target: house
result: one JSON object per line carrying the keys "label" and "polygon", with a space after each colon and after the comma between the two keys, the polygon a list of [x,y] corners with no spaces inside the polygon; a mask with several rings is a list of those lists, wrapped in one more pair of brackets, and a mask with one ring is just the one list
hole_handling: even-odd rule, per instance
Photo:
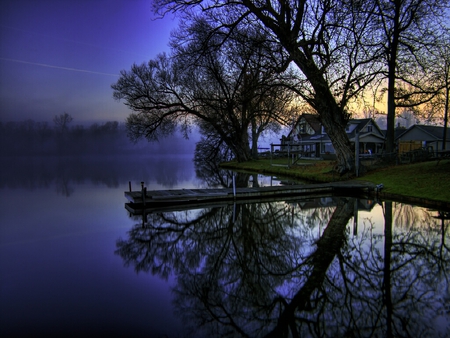
{"label": "house", "polygon": [[[396,138],[399,148],[399,152],[408,151],[420,148],[426,148],[434,152],[442,150],[444,133],[444,127],[439,126],[421,125],[413,125],[402,133]],[[449,141],[450,133],[450,128],[447,128],[446,146],[445,149],[450,151],[450,139]]]}
{"label": "house", "polygon": [[[330,139],[319,120],[319,116],[315,114],[302,114],[297,121],[287,137],[283,137],[281,141],[283,145],[289,144],[294,151],[297,150],[304,157],[321,158],[335,158],[335,152]],[[373,119],[368,118],[366,119],[353,119],[349,120],[346,129],[350,142],[354,145],[358,136],[360,153],[373,154],[381,153],[384,147],[385,137],[383,133]]]}

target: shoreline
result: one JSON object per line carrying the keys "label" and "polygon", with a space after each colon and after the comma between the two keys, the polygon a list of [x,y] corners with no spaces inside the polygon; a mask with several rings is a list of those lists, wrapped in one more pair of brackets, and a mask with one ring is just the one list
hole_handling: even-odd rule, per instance
{"label": "shoreline", "polygon": [[380,168],[371,170],[359,177],[351,177],[347,175],[340,177],[331,172],[332,162],[326,161],[315,161],[313,166],[294,166],[287,168],[272,165],[270,160],[261,159],[252,161],[240,163],[232,161],[220,164],[220,168],[244,172],[248,172],[266,175],[271,174],[294,180],[303,180],[313,183],[343,182],[353,180],[365,181],[376,185],[383,184],[383,188],[379,191],[374,192],[374,197],[416,205],[429,208],[434,208],[445,211],[450,211],[450,160],[439,162],[424,162],[416,164],[406,164]]}

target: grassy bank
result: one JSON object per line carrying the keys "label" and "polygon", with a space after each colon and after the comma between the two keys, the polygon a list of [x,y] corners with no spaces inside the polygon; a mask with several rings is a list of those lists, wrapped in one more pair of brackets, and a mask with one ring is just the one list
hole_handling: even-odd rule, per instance
{"label": "grassy bank", "polygon": [[[387,196],[397,196],[407,198],[415,198],[450,203],[450,160],[442,160],[439,164],[435,161],[403,165],[398,165],[369,171],[357,179],[384,185],[383,193]],[[277,159],[272,162],[267,158],[243,163],[231,162],[222,164],[222,167],[237,170],[247,171],[270,175],[282,176],[294,179],[311,181],[316,182],[329,182],[342,180],[355,179],[346,175],[340,177],[333,172],[334,163],[329,161],[317,161],[305,160],[294,166],[286,167],[287,159]]]}

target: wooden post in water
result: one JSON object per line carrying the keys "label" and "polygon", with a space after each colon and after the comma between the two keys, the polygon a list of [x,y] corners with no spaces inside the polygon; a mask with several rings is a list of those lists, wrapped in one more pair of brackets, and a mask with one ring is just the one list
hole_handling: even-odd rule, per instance
{"label": "wooden post in water", "polygon": [[129,180],[129,192],[132,192],[131,180],[130,182]]}
{"label": "wooden post in water", "polygon": [[141,182],[141,186],[142,200],[144,207],[145,207],[146,192],[146,188],[144,186],[144,182]]}
{"label": "wooden post in water", "polygon": [[142,191],[142,196],[143,202],[144,208],[146,204],[146,197],[147,189],[145,186]]}

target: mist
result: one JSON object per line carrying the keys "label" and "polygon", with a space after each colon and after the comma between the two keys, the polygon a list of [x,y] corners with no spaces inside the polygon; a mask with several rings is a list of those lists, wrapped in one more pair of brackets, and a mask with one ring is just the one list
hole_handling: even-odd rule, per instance
{"label": "mist", "polygon": [[125,125],[114,121],[102,123],[94,123],[88,126],[78,125],[69,127],[54,126],[46,122],[37,122],[31,119],[18,122],[0,122],[0,156],[5,157],[28,156],[79,156],[122,155],[179,155],[194,154],[195,146],[200,137],[194,132],[187,140],[178,132],[173,135],[155,142],[150,142],[143,140],[136,143],[131,142],[127,136]]}

